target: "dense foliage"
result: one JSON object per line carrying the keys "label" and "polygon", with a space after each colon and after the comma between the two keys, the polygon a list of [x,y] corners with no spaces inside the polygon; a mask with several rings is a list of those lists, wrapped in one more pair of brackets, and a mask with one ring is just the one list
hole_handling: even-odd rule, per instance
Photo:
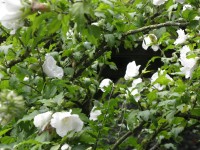
{"label": "dense foliage", "polygon": [[[39,150],[70,150],[79,150],[136,149],[176,149],[177,145],[183,140],[183,133],[187,131],[198,135],[200,128],[200,69],[199,65],[200,49],[200,0],[194,0],[76,0],[43,0],[37,1],[21,0],[0,0],[0,34],[1,38],[0,53],[0,149]],[[117,67],[111,60],[112,51],[133,50],[139,46],[148,51],[160,51],[161,55],[151,58],[143,70],[138,63],[133,60],[127,66],[124,76],[115,83],[111,79],[102,79],[101,72],[105,65],[116,71]],[[149,66],[157,59],[161,59],[163,65],[155,70],[149,70]],[[145,78],[145,74],[151,74],[152,78]]]}

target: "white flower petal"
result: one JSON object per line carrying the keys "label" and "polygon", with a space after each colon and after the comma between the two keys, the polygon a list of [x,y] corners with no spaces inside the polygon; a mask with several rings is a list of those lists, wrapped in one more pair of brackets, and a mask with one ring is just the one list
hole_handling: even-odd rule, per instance
{"label": "white flower petal", "polygon": [[158,51],[160,47],[157,45],[153,45],[150,47],[154,50],[152,51]]}
{"label": "white flower petal", "polygon": [[112,84],[113,84],[112,80],[111,80],[107,78],[105,79],[103,79],[100,84],[99,87],[102,91],[103,92],[105,92],[105,88],[111,85]]}
{"label": "white flower petal", "polygon": [[75,114],[71,114],[71,111],[67,112],[57,112],[52,115],[51,123],[50,123],[52,127],[56,128],[56,131],[59,136],[64,137],[69,131],[73,131],[77,132],[82,130],[83,126],[83,122],[82,121],[79,117],[79,116]]}
{"label": "white flower petal", "polygon": [[61,150],[71,150],[71,148],[68,144],[64,144],[61,148]]}
{"label": "white flower petal", "polygon": [[182,4],[186,1],[184,0],[177,0],[175,1],[181,4]]}
{"label": "white flower petal", "polygon": [[93,121],[97,120],[99,115],[101,115],[101,110],[96,110],[96,106],[94,106],[91,111],[90,114],[90,116],[89,120],[93,120]]}
{"label": "white flower petal", "polygon": [[128,63],[126,70],[125,77],[124,75],[125,80],[128,80],[134,77],[136,77],[139,73],[139,69],[141,65],[136,66],[136,65],[135,61],[131,61],[133,62]]}
{"label": "white flower petal", "polygon": [[9,33],[14,34],[15,34],[15,31],[19,28],[23,26],[23,22],[20,20],[23,13],[22,10],[23,6],[21,2],[21,0],[0,0],[0,21],[3,26],[8,29],[9,29],[13,30]]}
{"label": "white flower petal", "polygon": [[159,49],[159,45],[157,45],[153,44],[157,42],[157,37],[153,34],[149,34],[144,37],[142,45],[143,49],[147,50],[150,45],[151,47],[154,51],[157,51]]}
{"label": "white flower petal", "polygon": [[49,111],[41,114],[36,115],[34,118],[34,122],[33,122],[35,126],[43,131],[50,122],[52,114],[52,113],[53,112]]}
{"label": "white flower petal", "polygon": [[0,46],[0,52],[4,52],[5,55],[9,54],[8,53],[8,51],[11,47],[12,49],[12,44],[8,44],[10,45],[4,45]]}
{"label": "white flower petal", "polygon": [[56,77],[60,79],[63,77],[64,73],[63,69],[60,67],[56,65],[56,61],[54,59],[51,55],[46,55],[45,58],[44,64],[42,66],[44,72],[47,76],[52,77]]}
{"label": "white flower petal", "polygon": [[139,92],[138,89],[134,89],[133,87],[128,87],[128,91],[127,89],[126,92],[125,96],[128,97],[129,97],[129,92],[131,96],[132,95],[137,103],[139,101],[141,97]]}
{"label": "white flower petal", "polygon": [[132,88],[134,88],[140,83],[142,83],[142,79],[140,78],[136,78],[138,79],[133,80],[132,84]]}
{"label": "white flower petal", "polygon": [[181,63],[181,65],[184,67],[180,68],[180,69],[183,74],[185,74],[185,78],[191,78],[192,76],[192,74],[195,68],[196,68],[197,60],[198,62],[198,57],[193,58],[189,58],[188,60],[187,55],[187,54],[190,50],[191,51],[189,47],[190,46],[183,46],[181,50],[180,51],[180,59],[179,59]]}
{"label": "white flower petal", "polygon": [[156,5],[160,5],[164,4],[167,0],[153,0],[153,4]]}
{"label": "white flower petal", "polygon": [[186,4],[183,6],[183,10],[181,11],[184,11],[188,9],[189,10],[191,10],[193,8],[190,4]]}
{"label": "white flower petal", "polygon": [[[165,87],[165,85],[162,85],[158,83],[154,83],[158,78],[160,74],[161,76],[164,72],[164,70],[160,70],[159,68],[159,71],[158,71],[152,75],[151,80],[151,84],[152,84],[154,88],[158,89],[159,91],[164,89]],[[173,79],[167,74],[166,73],[165,77],[170,80],[173,81]]]}
{"label": "white flower petal", "polygon": [[181,29],[177,30],[178,36],[178,37],[174,43],[176,45],[184,43],[187,39],[189,37],[185,34],[184,30]]}

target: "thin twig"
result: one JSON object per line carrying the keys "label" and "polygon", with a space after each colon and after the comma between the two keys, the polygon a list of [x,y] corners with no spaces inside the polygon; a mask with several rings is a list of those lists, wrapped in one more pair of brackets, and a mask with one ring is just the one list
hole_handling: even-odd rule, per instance
{"label": "thin twig", "polygon": [[133,131],[129,131],[126,133],[118,140],[116,142],[112,147],[111,150],[115,150],[118,146],[130,136],[132,135],[135,136],[139,134],[140,131],[141,133],[141,129],[142,130],[145,123],[146,122],[141,122],[139,126],[136,127]]}
{"label": "thin twig", "polygon": [[5,65],[9,68],[10,68],[18,63],[22,62],[24,60],[29,56],[30,56],[30,50],[27,48],[25,51],[25,53],[19,56],[19,58],[11,61],[7,64]]}
{"label": "thin twig", "polygon": [[174,117],[182,117],[187,120],[192,119],[200,120],[200,116],[193,115],[189,114],[178,113],[174,115],[176,116]]}
{"label": "thin twig", "polygon": [[37,92],[39,93],[41,92],[34,87],[26,83],[22,82],[21,83],[31,88]]}
{"label": "thin twig", "polygon": [[122,33],[122,37],[126,37],[126,36],[141,32],[148,30],[155,29],[168,26],[179,26],[179,27],[188,25],[190,23],[186,22],[181,23],[177,22],[165,22],[167,23],[162,23],[153,25],[145,26],[138,29],[132,30],[129,31],[124,33],[123,35]]}

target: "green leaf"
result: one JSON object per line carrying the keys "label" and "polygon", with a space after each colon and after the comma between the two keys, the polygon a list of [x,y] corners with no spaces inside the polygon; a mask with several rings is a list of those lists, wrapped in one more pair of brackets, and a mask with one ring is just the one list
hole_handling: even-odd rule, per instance
{"label": "green leaf", "polygon": [[47,131],[45,132],[44,132],[40,135],[35,138],[35,140],[42,143],[45,142],[49,142],[51,139],[51,137],[48,131]]}
{"label": "green leaf", "polygon": [[50,150],[59,150],[60,146],[60,144],[58,145],[52,146]]}
{"label": "green leaf", "polygon": [[146,110],[144,111],[140,111],[138,114],[139,119],[141,119],[145,121],[148,121],[151,113],[150,114],[150,110]]}
{"label": "green leaf", "polygon": [[[15,142],[16,140],[16,138],[14,137],[9,136],[5,136],[1,138],[0,139],[0,143],[4,144],[8,144],[7,145]],[[0,145],[0,147],[1,147],[1,146]]]}
{"label": "green leaf", "polygon": [[115,38],[113,34],[105,34],[104,37],[105,37],[105,41],[108,43],[109,47],[113,47],[115,44]]}
{"label": "green leaf", "polygon": [[17,125],[18,124],[23,121],[23,122],[32,120],[35,116],[39,114],[39,111],[36,110],[31,113],[27,115],[23,115],[25,116],[21,119],[17,121]]}
{"label": "green leaf", "polygon": [[171,133],[174,135],[175,139],[178,135],[179,134],[184,130],[184,127],[180,127],[182,126],[178,127],[172,128]]}
{"label": "green leaf", "polygon": [[6,133],[12,129],[13,128],[6,128],[8,129],[4,129],[0,131],[0,136],[4,135]]}

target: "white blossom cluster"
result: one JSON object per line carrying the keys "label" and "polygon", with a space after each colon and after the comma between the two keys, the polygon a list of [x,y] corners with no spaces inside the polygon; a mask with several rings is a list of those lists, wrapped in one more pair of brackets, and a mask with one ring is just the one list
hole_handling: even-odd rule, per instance
{"label": "white blossom cluster", "polygon": [[71,114],[72,111],[71,110],[68,112],[56,112],[54,113],[50,111],[36,115],[33,122],[36,127],[42,131],[44,131],[48,125],[51,125],[51,127],[55,128],[56,132],[59,136],[64,137],[68,132],[73,131],[78,132],[82,130],[84,122],[79,118],[79,115],[75,114]]}
{"label": "white blossom cluster", "polygon": [[185,78],[191,78],[192,76],[192,74],[195,68],[196,68],[197,62],[199,58],[197,57],[191,58],[187,58],[187,53],[191,51],[189,47],[190,46],[183,46],[180,51],[180,59],[179,59],[181,63],[182,66],[184,66],[180,68],[181,71],[184,75],[185,73]]}
{"label": "white blossom cluster", "polygon": [[[191,78],[192,76],[192,74],[195,68],[196,68],[197,62],[199,58],[198,57],[188,58],[187,57],[187,53],[191,51],[189,47],[189,46],[186,45],[184,46],[180,49],[180,57],[179,61],[181,62],[182,67],[180,68],[181,74],[182,72],[185,76],[185,78]],[[177,29],[178,37],[175,41],[174,44],[176,45],[180,44],[184,44],[188,38],[189,36],[185,34],[185,31],[181,29],[179,29],[178,31]],[[186,7],[185,9],[187,9]]]}

